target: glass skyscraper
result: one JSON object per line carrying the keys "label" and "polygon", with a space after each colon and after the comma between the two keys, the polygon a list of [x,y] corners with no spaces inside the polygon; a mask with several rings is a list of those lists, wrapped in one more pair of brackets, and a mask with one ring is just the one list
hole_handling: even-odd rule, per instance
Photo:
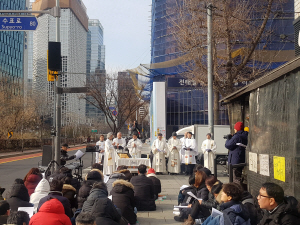
{"label": "glass skyscraper", "polygon": [[[87,85],[91,82],[95,81],[95,79],[99,80],[99,75],[102,81],[105,81],[106,72],[105,71],[105,47],[103,44],[104,34],[103,36],[104,31],[103,27],[98,19],[90,19],[89,22],[87,40],[87,54],[86,69],[86,73]],[[86,113],[87,123],[92,124],[100,123],[104,123],[104,115],[101,110],[97,108],[90,103],[86,102]],[[100,89],[105,92],[105,82],[102,82],[100,86],[104,86]],[[93,97],[88,96],[89,99]]]}
{"label": "glass skyscraper", "polygon": [[[22,85],[24,74],[24,31],[0,31],[0,75],[3,80],[4,78],[6,82],[11,83],[18,84]],[[0,0],[0,10],[26,10],[26,0]],[[12,89],[15,95],[19,90]]]}

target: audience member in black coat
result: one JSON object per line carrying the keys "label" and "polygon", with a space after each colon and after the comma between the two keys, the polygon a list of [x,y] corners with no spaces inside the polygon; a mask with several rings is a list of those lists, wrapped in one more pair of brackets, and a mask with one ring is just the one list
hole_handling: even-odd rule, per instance
{"label": "audience member in black coat", "polygon": [[149,168],[151,169],[148,169],[148,172],[147,177],[151,179],[154,185],[155,200],[156,199],[158,198],[158,194],[161,193],[161,184],[160,180],[156,177],[155,170],[153,168]]}
{"label": "audience member in black coat", "polygon": [[131,182],[133,184],[134,188],[135,196],[135,200],[138,211],[154,211],[156,210],[155,199],[154,194],[155,196],[154,189],[154,185],[151,179],[147,177],[146,176],[146,169],[147,169],[146,165],[142,164],[138,167],[138,171],[139,175],[134,177],[132,177]]}
{"label": "audience member in black coat", "polygon": [[64,197],[65,197],[69,200],[71,207],[71,209],[77,209],[78,207],[78,205],[76,197],[76,193],[77,193],[75,188],[72,185],[68,184],[64,184],[63,187],[62,193]]}
{"label": "audience member in black coat", "polygon": [[244,190],[242,197],[242,203],[248,212],[250,217],[250,221],[251,225],[257,225],[258,221],[258,210],[255,206],[255,203],[253,197],[249,192],[245,191]]}
{"label": "audience member in black coat", "polygon": [[70,219],[73,215],[72,214],[71,206],[69,201],[65,196],[64,198],[62,193],[63,187],[63,182],[59,180],[52,180],[52,182],[50,182],[50,190],[49,194],[41,199],[38,206],[38,212],[40,208],[44,203],[52,198],[54,198],[60,201],[64,207],[65,213]]}
{"label": "audience member in black coat", "polygon": [[0,203],[0,224],[7,224],[7,219],[10,212],[10,207],[8,202],[4,200],[1,200]]}
{"label": "audience member in black coat", "polygon": [[130,224],[135,224],[137,220],[136,214],[134,212],[135,203],[134,194],[134,187],[130,182],[123,180],[118,180],[113,183],[113,188],[111,192],[113,204],[122,211],[122,215]]}
{"label": "audience member in black coat", "polygon": [[28,191],[24,184],[14,184],[11,189],[10,192],[10,196],[7,200],[8,204],[9,203],[11,211],[18,211],[18,208],[21,207],[33,207],[33,204],[29,203],[30,198],[28,192]]}
{"label": "audience member in black coat", "polygon": [[84,180],[80,189],[79,189],[77,197],[78,207],[80,209],[82,208],[84,203],[89,195],[93,185],[95,182],[99,182],[103,181],[103,174],[100,170],[96,169],[92,169],[87,175]]}
{"label": "audience member in black coat", "polygon": [[11,189],[6,190],[5,198],[7,199],[10,198],[10,191],[15,184],[24,184],[24,183],[23,179],[19,178],[18,178],[16,179],[15,179],[13,183],[10,188]]}
{"label": "audience member in black coat", "polygon": [[106,199],[108,196],[107,188],[105,183],[103,182],[95,182],[93,185],[92,190],[91,190],[89,195],[87,199],[84,203],[82,209],[83,212],[91,212],[93,206],[96,200],[97,199],[102,198]]}
{"label": "audience member in black coat", "polygon": [[13,212],[9,215],[7,220],[7,224],[22,225],[28,225],[30,220],[28,213],[23,211],[17,211]]}

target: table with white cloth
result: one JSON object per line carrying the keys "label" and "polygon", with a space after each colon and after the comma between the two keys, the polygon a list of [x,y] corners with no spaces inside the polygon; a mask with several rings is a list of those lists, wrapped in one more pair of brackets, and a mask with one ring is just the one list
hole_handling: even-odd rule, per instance
{"label": "table with white cloth", "polygon": [[118,166],[125,165],[127,166],[129,171],[132,173],[138,173],[138,166],[141,164],[143,164],[147,166],[147,169],[151,168],[150,159],[144,158],[118,158],[116,164],[117,164],[116,166],[118,169]]}

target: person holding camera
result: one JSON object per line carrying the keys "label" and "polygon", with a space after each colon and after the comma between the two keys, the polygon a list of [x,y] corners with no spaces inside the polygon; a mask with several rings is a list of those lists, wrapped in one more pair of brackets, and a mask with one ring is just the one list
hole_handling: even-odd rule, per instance
{"label": "person holding camera", "polygon": [[[225,147],[229,150],[228,159],[228,163],[233,165],[243,163],[245,163],[245,156],[246,146],[248,142],[248,132],[244,131],[244,124],[241,122],[237,122],[234,127],[235,134],[232,136],[233,135],[228,135],[223,138],[227,138],[225,145]],[[241,180],[243,167],[233,168],[233,182],[240,184],[241,184]]]}

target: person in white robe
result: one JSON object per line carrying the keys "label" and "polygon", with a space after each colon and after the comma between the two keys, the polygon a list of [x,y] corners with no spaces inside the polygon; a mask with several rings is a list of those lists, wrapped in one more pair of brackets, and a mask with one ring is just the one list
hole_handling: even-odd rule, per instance
{"label": "person in white robe", "polygon": [[214,163],[215,155],[217,147],[215,141],[211,139],[211,134],[209,133],[206,135],[207,139],[203,141],[201,148],[202,151],[204,156],[204,167],[208,168],[212,173],[213,175],[214,171]]}
{"label": "person in white robe", "polygon": [[133,132],[133,138],[128,142],[127,146],[129,150],[129,152],[132,158],[141,158],[141,153],[143,144],[139,138],[138,140],[138,134],[137,132]]}
{"label": "person in white robe", "polygon": [[158,137],[153,143],[151,148],[154,155],[153,160],[152,166],[154,170],[158,173],[162,173],[166,172],[166,161],[165,157],[168,153],[168,148],[165,140],[163,139],[162,138],[162,134],[160,133],[159,132]]}
{"label": "person in white robe", "polygon": [[99,163],[103,164],[104,162],[105,146],[104,135],[100,135],[100,138],[98,142],[96,142],[96,146],[98,146],[98,151],[100,152],[96,152],[95,163]]}
{"label": "person in white robe", "polygon": [[117,162],[118,157],[119,159],[118,155],[118,151],[123,151],[124,147],[125,148],[126,144],[126,140],[123,138],[122,137],[122,133],[120,132],[117,133],[117,138],[114,138],[113,141],[115,150],[116,148],[115,155],[116,164]]}
{"label": "person in white robe", "polygon": [[194,167],[196,163],[196,161],[195,156],[198,155],[197,145],[196,144],[196,140],[192,138],[192,133],[190,132],[188,132],[187,137],[184,141],[184,145],[182,149],[182,154],[184,154],[184,162],[186,166],[186,175],[192,175]]}
{"label": "person in white robe", "polygon": [[181,174],[182,174],[186,173],[185,158],[185,149],[184,151],[183,147],[184,149],[185,139],[187,139],[187,133],[189,132],[185,132],[184,137],[183,137],[180,139],[181,143],[181,151],[180,155],[181,159]]}
{"label": "person in white robe", "polygon": [[171,137],[168,142],[169,155],[168,168],[168,172],[172,174],[177,173],[175,174],[179,174],[180,172],[180,167],[181,161],[180,157],[181,153],[181,147],[182,145],[180,140],[176,138],[178,137],[177,136],[176,132],[173,132]]}
{"label": "person in white robe", "polygon": [[105,142],[105,153],[103,169],[103,174],[105,175],[109,175],[114,173],[116,165],[115,162],[115,150],[113,140],[113,133],[111,132],[107,134],[107,139]]}

